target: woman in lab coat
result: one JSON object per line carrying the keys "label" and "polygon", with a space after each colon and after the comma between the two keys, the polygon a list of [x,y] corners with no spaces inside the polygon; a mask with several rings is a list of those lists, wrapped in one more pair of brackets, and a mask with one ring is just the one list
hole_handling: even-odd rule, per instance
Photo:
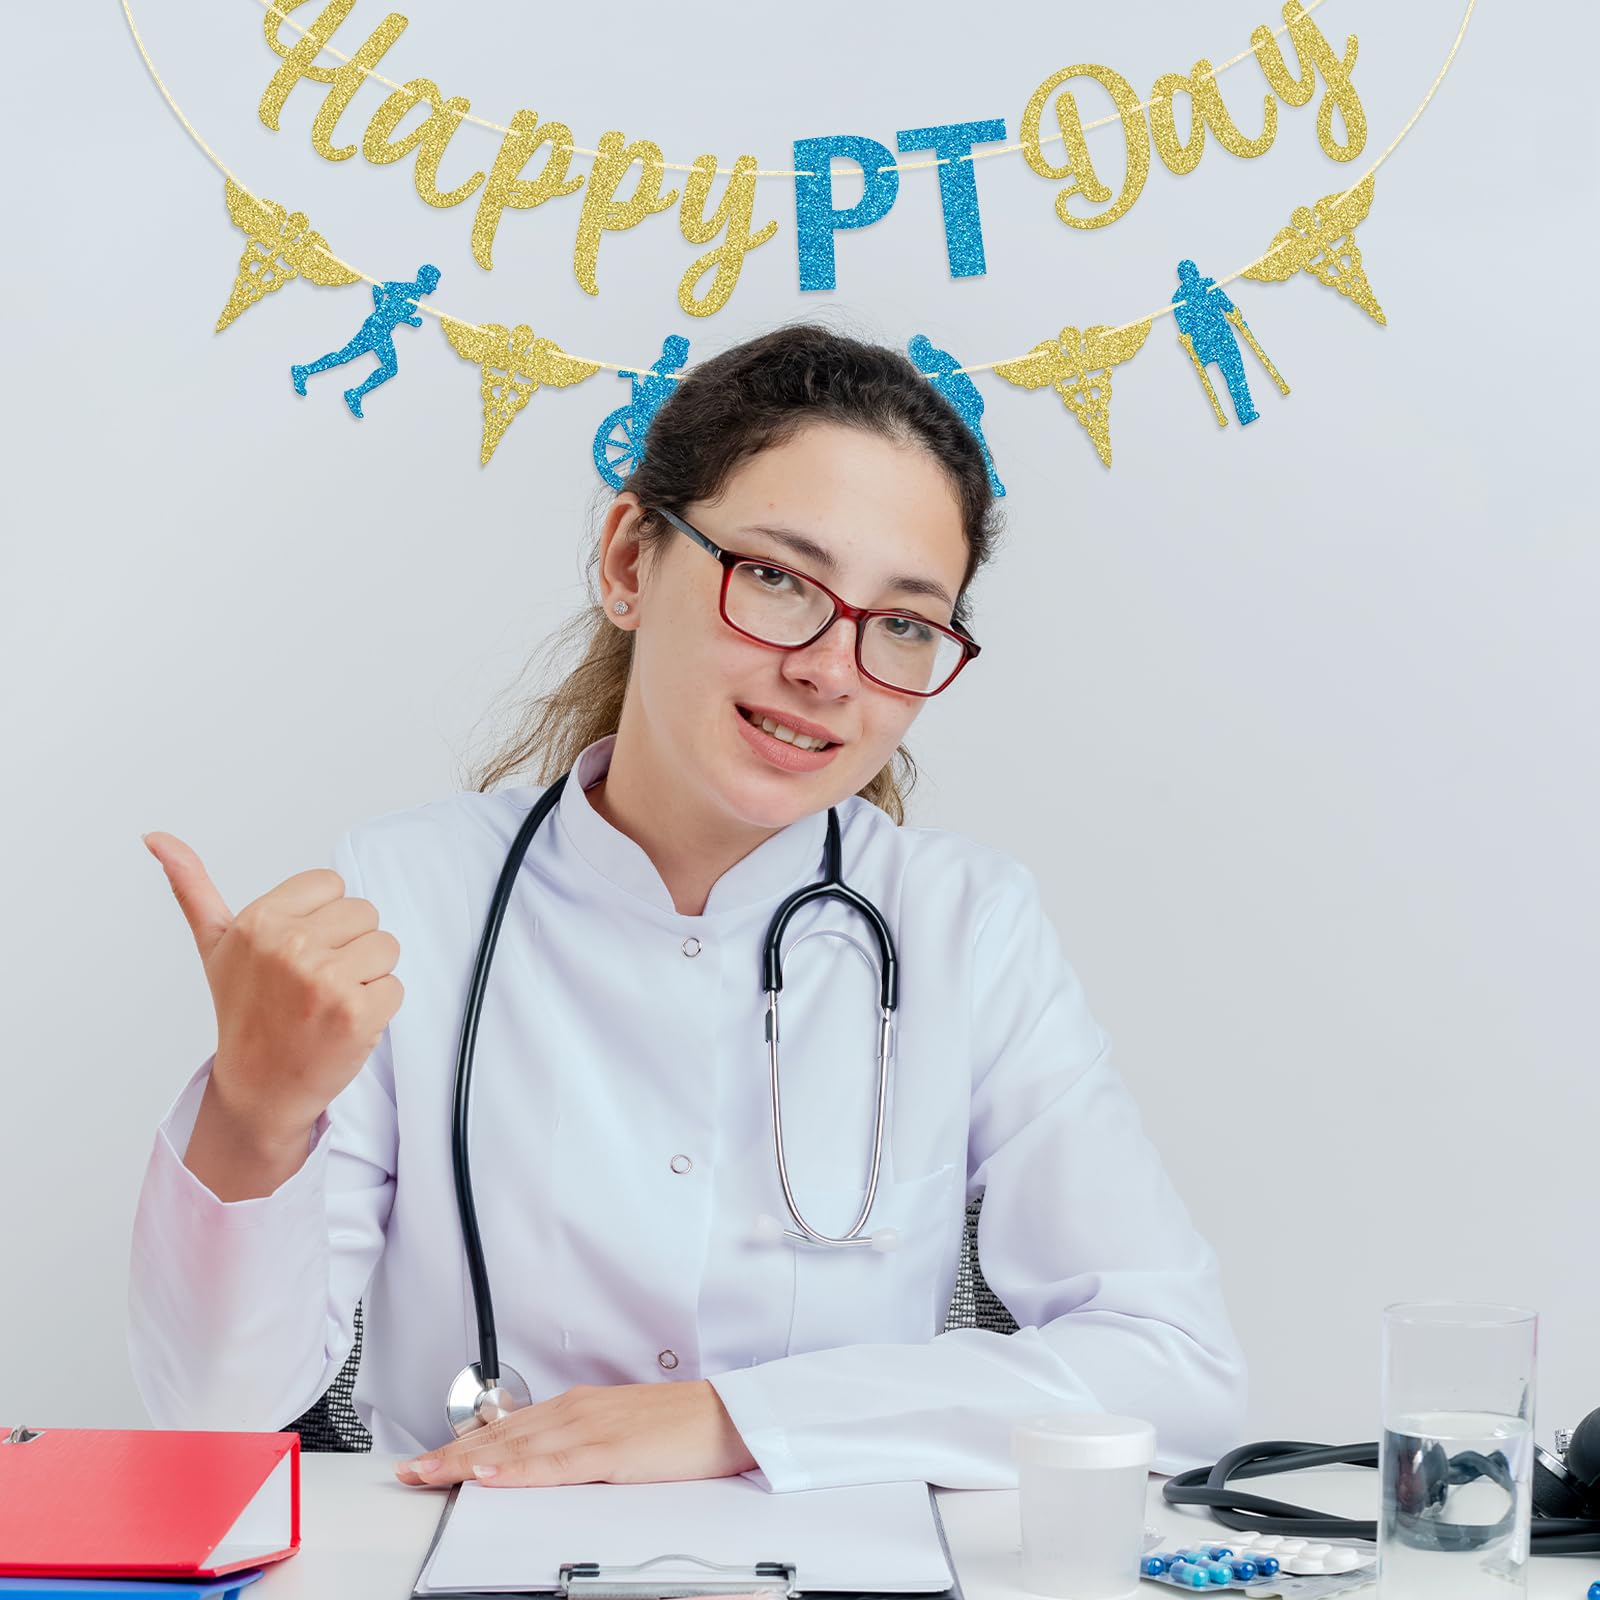
{"label": "woman in lab coat", "polygon": [[[296,874],[233,915],[190,847],[166,832],[147,835],[194,934],[217,1010],[217,1042],[156,1133],[134,1224],[130,1304],[132,1370],[157,1426],[275,1430],[322,1394],[352,1349],[356,1302],[365,1308],[355,1408],[407,1484],[645,1481],[747,1474],[774,1491],[907,1478],[964,1488],[1013,1485],[1012,1421],[1050,1409],[1131,1413],[1155,1422],[1164,1471],[1214,1458],[1242,1433],[1245,1367],[1222,1300],[1216,1261],[1164,1172],[1023,863],[944,829],[901,826],[902,740],[927,699],[876,683],[855,622],[842,617],[802,648],[774,648],[737,632],[720,609],[724,566],[661,513],[667,510],[723,548],[785,564],[859,607],[896,608],[965,633],[970,579],[990,550],[993,510],[983,453],[956,413],[901,354],[817,328],[785,327],[690,368],[648,433],[648,453],[603,519],[584,655],[477,789],[375,817],[341,836],[326,867]],[[774,1162],[760,967],[763,933],[782,898],[820,875],[828,807],[841,821],[844,880],[880,907],[898,943],[901,1003],[879,1183],[868,1229],[896,1229],[898,1249],[824,1248],[774,1238],[763,1216],[790,1224]],[[847,942],[821,936],[784,962],[782,1118],[795,1199],[811,1225],[842,1233],[863,1199],[876,1100],[877,979]],[[573,773],[522,865],[486,990],[475,1058],[471,1159],[502,1357],[528,1380],[535,1403],[458,1442],[448,1428],[443,1396],[478,1341],[451,1173],[451,1092],[469,976],[507,849],[542,785],[484,790],[537,757],[543,779]],[[941,1329],[956,1274],[964,1205],[982,1191],[982,1270],[1020,1330]],[[1051,586],[1070,580],[1059,550],[1021,553],[1037,570],[1034,650],[1052,645]],[[830,899],[806,906],[784,940],[834,928],[873,947],[860,916]],[[1054,740],[1047,683],[1017,710],[1019,742]],[[997,816],[1013,774],[992,774]]]}

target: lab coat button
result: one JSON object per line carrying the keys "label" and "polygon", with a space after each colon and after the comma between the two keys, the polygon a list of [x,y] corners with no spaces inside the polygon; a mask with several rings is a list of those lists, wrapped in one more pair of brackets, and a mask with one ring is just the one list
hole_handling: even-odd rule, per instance
{"label": "lab coat button", "polygon": [[695,936],[690,936],[683,941],[682,951],[685,956],[691,958],[698,956],[702,948],[701,942]]}
{"label": "lab coat button", "polygon": [[677,1368],[678,1363],[678,1357],[671,1349],[661,1351],[658,1355],[658,1363],[663,1369],[670,1370]]}
{"label": "lab coat button", "polygon": [[671,1170],[678,1174],[684,1174],[692,1170],[692,1160],[685,1154],[680,1153],[673,1156],[670,1162]]}

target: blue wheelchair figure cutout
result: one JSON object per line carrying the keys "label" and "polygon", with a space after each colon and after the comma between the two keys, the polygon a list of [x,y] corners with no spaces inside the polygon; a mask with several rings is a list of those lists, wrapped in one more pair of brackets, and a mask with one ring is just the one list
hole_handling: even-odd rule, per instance
{"label": "blue wheelchair figure cutout", "polygon": [[430,264],[421,265],[415,282],[391,281],[372,285],[373,310],[355,336],[342,349],[328,353],[309,365],[291,365],[291,377],[296,392],[304,397],[308,376],[343,364],[368,351],[377,355],[380,365],[357,387],[344,391],[344,399],[355,418],[363,418],[361,399],[366,393],[396,375],[399,365],[391,331],[400,323],[421,328],[422,318],[416,312],[416,298],[433,292],[441,276],[438,268]]}
{"label": "blue wheelchair figure cutout", "polygon": [[1005,496],[1006,490],[998,477],[979,420],[985,406],[981,392],[968,374],[955,370],[961,365],[950,353],[934,346],[927,336],[919,333],[913,336],[908,345],[908,355],[936,390],[954,407],[978,442],[987,468],[991,489],[996,497]]}
{"label": "blue wheelchair figure cutout", "polygon": [[686,364],[690,341],[675,333],[664,338],[661,356],[645,374],[626,369],[619,370],[618,377],[632,381],[632,400],[608,414],[600,423],[593,442],[593,457],[598,473],[613,490],[622,490],[627,476],[643,458],[645,437],[653,417],[677,386],[670,376]]}
{"label": "blue wheelchair figure cutout", "polygon": [[1178,262],[1179,289],[1171,296],[1179,336],[1207,393],[1219,426],[1226,426],[1227,420],[1205,367],[1215,361],[1226,383],[1237,421],[1242,427],[1259,418],[1247,382],[1235,332],[1242,334],[1281,392],[1286,395],[1291,392],[1236,307],[1211,277],[1202,277],[1192,259]]}

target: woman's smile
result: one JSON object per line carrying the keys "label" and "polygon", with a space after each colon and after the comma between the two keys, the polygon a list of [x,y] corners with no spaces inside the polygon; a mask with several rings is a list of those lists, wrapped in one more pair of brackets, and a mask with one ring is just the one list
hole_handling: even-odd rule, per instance
{"label": "woman's smile", "polygon": [[830,764],[841,747],[840,742],[829,742],[819,749],[811,735],[797,731],[792,724],[781,723],[771,716],[763,716],[758,724],[753,713],[735,704],[734,709],[738,729],[748,746],[772,766],[790,772],[814,772]]}

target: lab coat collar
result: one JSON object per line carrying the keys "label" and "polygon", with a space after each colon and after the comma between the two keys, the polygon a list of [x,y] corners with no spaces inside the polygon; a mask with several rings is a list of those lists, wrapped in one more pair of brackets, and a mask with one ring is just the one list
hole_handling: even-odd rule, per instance
{"label": "lab coat collar", "polygon": [[[613,733],[589,745],[578,756],[557,807],[562,828],[587,864],[617,887],[657,909],[678,916],[668,890],[646,851],[597,812],[584,790],[608,770],[615,738]],[[723,873],[711,887],[702,916],[710,917],[756,904],[774,902],[821,875],[826,828],[826,811],[803,817],[773,835]]]}

